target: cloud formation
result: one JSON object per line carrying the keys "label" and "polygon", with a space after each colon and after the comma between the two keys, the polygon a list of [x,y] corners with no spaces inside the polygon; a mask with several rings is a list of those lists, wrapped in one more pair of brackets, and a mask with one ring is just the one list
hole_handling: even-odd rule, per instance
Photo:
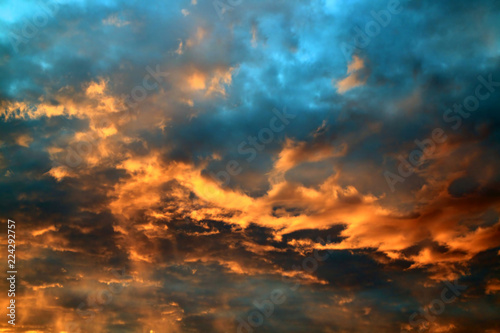
{"label": "cloud formation", "polygon": [[[0,203],[3,219],[17,222],[19,272],[18,329],[25,332],[235,332],[276,289],[286,297],[260,325],[249,327],[257,332],[440,332],[499,332],[500,179],[499,172],[500,35],[498,2],[491,0],[446,2],[395,0],[380,4],[370,1],[175,1],[146,3],[85,0],[76,2],[58,1],[16,3],[10,0],[0,6]],[[429,307],[450,280],[468,287],[437,316]],[[421,146],[438,128],[443,135],[423,161],[412,164],[410,154]],[[312,271],[302,264],[314,256],[326,255]],[[480,84],[481,103],[472,111],[469,96],[476,96]],[[385,172],[401,177],[391,191]],[[388,10],[397,5],[400,10],[386,21]],[[12,332],[7,322],[0,322],[0,332]],[[229,174],[228,182],[219,182],[220,171]],[[0,305],[7,307],[8,298],[3,294]],[[379,33],[364,29],[377,25]]]}

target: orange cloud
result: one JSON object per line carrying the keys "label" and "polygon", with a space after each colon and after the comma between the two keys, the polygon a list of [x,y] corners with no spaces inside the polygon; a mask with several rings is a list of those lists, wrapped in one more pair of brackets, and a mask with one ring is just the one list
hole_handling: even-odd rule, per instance
{"label": "orange cloud", "polygon": [[495,294],[499,292],[500,292],[500,279],[492,279],[487,282],[486,290],[486,294]]}
{"label": "orange cloud", "polygon": [[206,78],[204,74],[200,72],[196,72],[194,73],[188,77],[188,81],[189,85],[192,90],[204,90],[206,87]]}
{"label": "orange cloud", "polygon": [[342,94],[354,88],[362,85],[366,83],[367,78],[361,79],[361,71],[364,67],[364,63],[362,59],[355,55],[353,55],[353,60],[348,66],[347,75],[344,79],[334,82],[337,89],[340,94]]}

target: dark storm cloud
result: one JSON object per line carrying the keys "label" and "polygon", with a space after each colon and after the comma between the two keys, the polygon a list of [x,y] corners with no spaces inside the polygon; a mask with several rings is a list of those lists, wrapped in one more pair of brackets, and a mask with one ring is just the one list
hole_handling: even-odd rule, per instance
{"label": "dark storm cloud", "polygon": [[[367,332],[400,332],[411,314],[438,297],[443,287],[440,281],[457,273],[469,288],[457,302],[449,305],[435,323],[454,332],[496,329],[498,257],[499,138],[498,93],[492,93],[455,131],[442,114],[474,92],[480,75],[500,82],[498,43],[500,6],[494,1],[401,1],[402,11],[364,47],[345,52],[344,44],[355,45],[356,30],[375,18],[371,12],[385,10],[389,2],[353,1],[247,1],[224,13],[222,21],[209,0],[146,3],[101,1],[61,2],[58,11],[17,53],[12,48],[9,31],[20,32],[32,12],[18,7],[1,15],[0,64],[0,210],[22,226],[23,243],[19,252],[23,271],[24,323],[30,329],[65,331],[64,323],[74,319],[88,332],[137,332],[233,332],[254,308],[253,302],[266,300],[276,287],[285,290],[287,299],[258,330],[264,332]],[[414,140],[428,138],[436,127],[442,127],[449,138],[423,166],[391,194],[382,173],[397,170],[397,155],[407,156],[416,146]],[[224,194],[209,203],[192,184],[224,169],[231,160],[239,161],[243,170],[223,189],[243,195],[226,200]],[[269,126],[275,108],[297,116],[253,159],[237,150],[239,145]],[[60,164],[74,145],[85,141],[80,134],[95,131],[101,117],[108,117],[117,133],[97,136],[82,164],[73,169]],[[313,272],[299,276],[300,288],[294,292],[281,276],[295,274],[295,268],[323,244],[318,239],[330,240],[330,256]],[[164,75],[138,104],[128,116],[123,108],[101,114],[98,108],[138,91],[152,70]],[[122,283],[125,289],[106,304],[92,304],[97,292]],[[271,176],[281,161],[287,186],[279,194],[269,194],[274,185]],[[248,200],[249,221],[234,221],[242,199]],[[81,303],[96,313],[94,320],[85,321],[75,312]],[[374,242],[365,246],[357,228],[371,222],[367,237]],[[341,90],[338,82],[350,77],[358,80],[349,89]],[[170,165],[185,166],[184,178],[172,172]],[[126,272],[119,279],[110,272],[124,268]],[[397,246],[376,247],[395,238]],[[328,224],[312,223],[327,215]],[[19,102],[31,106],[32,115]],[[51,114],[59,106],[66,111]],[[272,225],[281,219],[291,223]]]}

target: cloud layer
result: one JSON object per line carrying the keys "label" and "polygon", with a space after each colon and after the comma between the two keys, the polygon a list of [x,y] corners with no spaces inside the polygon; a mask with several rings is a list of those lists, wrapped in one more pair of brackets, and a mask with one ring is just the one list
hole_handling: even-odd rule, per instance
{"label": "cloud layer", "polygon": [[[413,332],[498,332],[500,229],[500,117],[496,109],[500,102],[500,6],[494,0],[469,2],[333,0],[294,1],[177,1],[142,3],[131,1],[60,1],[0,3],[0,205],[3,218],[17,221],[19,266],[18,327],[23,332]],[[447,281],[468,287],[437,315],[430,304],[440,297]],[[258,307],[278,290],[283,297],[258,324]],[[6,321],[0,324],[0,332],[12,332]],[[8,298],[3,294],[0,304],[7,306]]]}

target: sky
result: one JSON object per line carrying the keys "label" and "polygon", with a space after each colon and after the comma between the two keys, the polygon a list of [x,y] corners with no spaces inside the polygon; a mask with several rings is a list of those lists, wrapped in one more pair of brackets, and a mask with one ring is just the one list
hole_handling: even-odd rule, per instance
{"label": "sky", "polygon": [[0,3],[0,198],[2,267],[7,267],[7,220],[16,224],[16,326],[9,323],[6,308],[9,304],[7,273],[2,274],[0,332],[99,333],[228,333],[289,332],[326,333],[363,332],[500,333],[500,113],[500,2],[494,0],[456,1],[408,0],[172,0],[168,1],[62,0],[7,0]]}

